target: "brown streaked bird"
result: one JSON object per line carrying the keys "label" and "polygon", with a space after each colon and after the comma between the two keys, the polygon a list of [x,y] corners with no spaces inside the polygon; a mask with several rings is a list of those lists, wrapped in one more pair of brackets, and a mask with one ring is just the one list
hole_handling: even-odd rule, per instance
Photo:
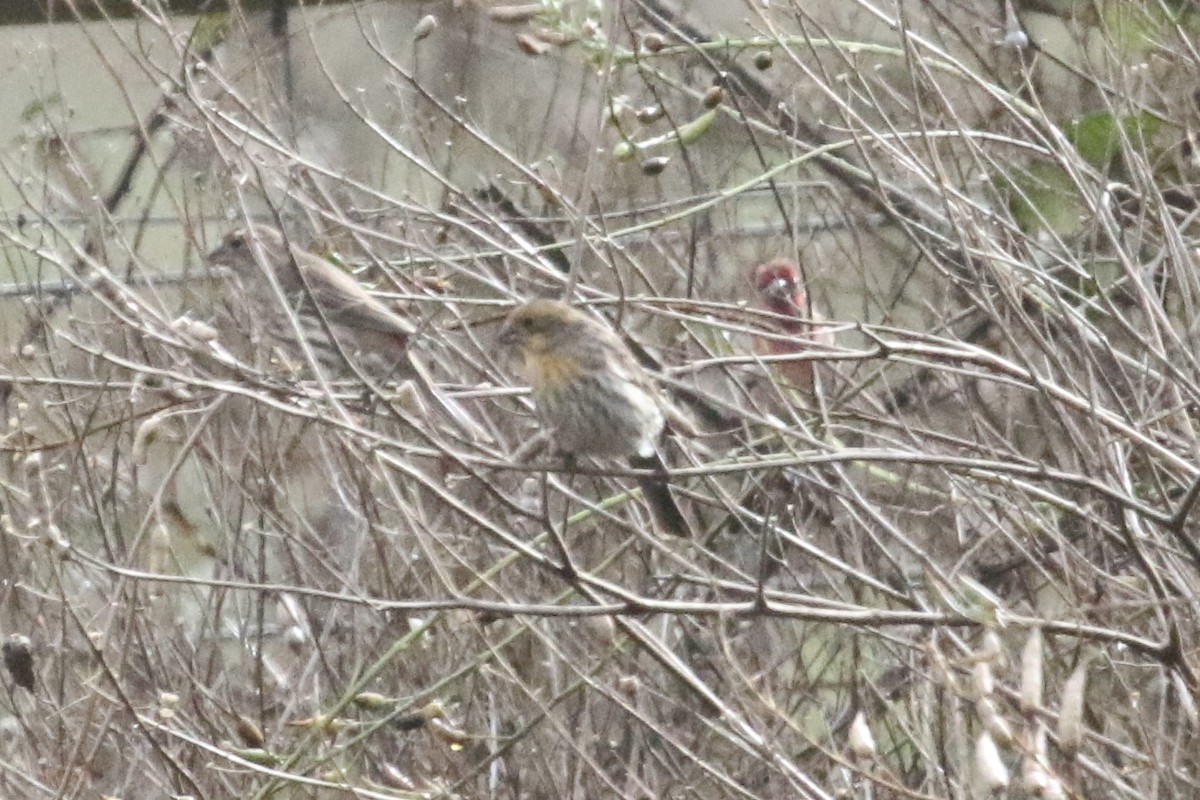
{"label": "brown streaked bird", "polygon": [[656,447],[670,417],[677,413],[666,404],[649,374],[637,361],[620,337],[608,326],[559,300],[537,299],[521,305],[509,314],[497,338],[501,345],[517,353],[530,386],[540,420],[552,444],[567,457],[628,458],[632,467],[653,472],[638,481],[657,524],[671,535],[690,536],[690,527],[670,490],[666,468]]}
{"label": "brown streaked bird", "polygon": [[[242,283],[265,332],[283,346],[292,356],[309,361],[297,331],[317,364],[331,375],[349,375],[351,362],[369,374],[412,381],[419,395],[467,434],[480,441],[490,438],[460,405],[439,390],[409,349],[415,330],[411,324],[365,290],[355,279],[324,259],[288,243],[277,229],[263,225],[232,230],[208,256],[209,264],[228,268]],[[268,275],[273,277],[280,293],[275,293]]]}
{"label": "brown streaked bird", "polygon": [[[772,356],[800,355],[811,351],[814,344],[827,347],[833,345],[833,337],[829,332],[810,323],[821,321],[821,316],[811,307],[797,264],[785,259],[776,259],[758,265],[751,271],[751,282],[759,296],[761,306],[781,318],[771,322],[782,336],[763,337],[759,351]],[[773,366],[782,377],[795,388],[807,390],[812,388],[814,381],[814,361],[797,359],[773,362]]]}

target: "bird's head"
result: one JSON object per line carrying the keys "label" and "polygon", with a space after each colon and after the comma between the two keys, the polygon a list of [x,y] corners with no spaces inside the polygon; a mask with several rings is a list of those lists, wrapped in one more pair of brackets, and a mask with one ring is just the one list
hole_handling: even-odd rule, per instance
{"label": "bird's head", "polygon": [[796,263],[782,259],[776,259],[756,266],[752,271],[751,280],[766,309],[777,314],[791,316],[806,312],[806,294],[802,286],[800,273]]}
{"label": "bird's head", "polygon": [[220,245],[208,254],[207,260],[210,265],[227,268],[240,277],[254,277],[260,274],[258,265],[263,264],[269,266],[286,261],[286,243],[281,233],[275,229],[261,224],[250,227],[243,227],[232,230],[223,238]]}
{"label": "bird's head", "polygon": [[514,309],[505,320],[496,339],[500,345],[523,361],[525,375],[535,386],[558,385],[574,379],[585,370],[585,364],[590,352],[596,350],[594,340],[604,331],[584,313],[560,301],[537,298]]}
{"label": "bird's head", "polygon": [[519,306],[510,313],[503,324],[498,336],[498,342],[504,347],[527,356],[546,353],[556,350],[560,344],[584,333],[591,322],[585,314],[560,301],[545,299],[537,299]]}
{"label": "bird's head", "polygon": [[777,259],[757,265],[753,270],[751,278],[756,290],[768,304],[783,303],[790,305],[798,295],[802,296],[801,279],[798,267],[793,262],[781,259]]}

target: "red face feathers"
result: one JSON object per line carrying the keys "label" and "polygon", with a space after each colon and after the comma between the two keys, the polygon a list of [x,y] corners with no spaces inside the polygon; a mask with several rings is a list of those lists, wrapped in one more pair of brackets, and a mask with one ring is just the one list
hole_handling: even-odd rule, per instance
{"label": "red face feathers", "polygon": [[[806,293],[802,285],[798,267],[792,262],[780,258],[755,266],[752,275],[752,282],[761,299],[765,309],[779,315],[789,317],[810,317]],[[798,332],[807,327],[798,319],[779,322],[780,327],[785,331]]]}
{"label": "red face feathers", "polygon": [[[832,336],[819,328],[814,329],[808,322],[821,317],[810,307],[799,269],[795,263],[784,259],[776,259],[756,266],[751,273],[751,282],[759,297],[763,309],[779,316],[770,323],[783,338],[777,336],[760,340],[758,350],[772,356],[803,355],[810,351],[814,343],[827,346],[832,344]],[[807,389],[813,385],[813,361],[798,359],[794,361],[780,361],[775,364],[775,372],[795,388]]]}

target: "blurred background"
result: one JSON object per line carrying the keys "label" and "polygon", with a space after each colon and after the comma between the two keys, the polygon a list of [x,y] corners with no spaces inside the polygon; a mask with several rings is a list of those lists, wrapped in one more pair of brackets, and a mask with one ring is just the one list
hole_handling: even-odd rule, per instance
{"label": "blurred background", "polygon": [[[975,0],[626,0],[54,3],[0,11],[0,643],[0,795],[7,797],[1190,797],[1196,794],[1198,532],[1192,511],[1200,495],[1196,150],[1200,16],[1190,2]],[[519,372],[494,339],[507,310],[532,297],[566,298],[613,325],[697,430],[674,430],[662,446],[694,537],[662,538],[623,464],[587,461],[570,470],[544,446]],[[422,406],[408,385],[322,371],[278,348],[244,288],[204,259],[228,231],[254,223],[282,228],[291,242],[346,271],[417,328],[410,349],[485,432],[469,439]],[[780,258],[795,265],[799,290],[781,310],[756,290],[753,267]],[[556,542],[564,543],[580,573],[560,570]]]}

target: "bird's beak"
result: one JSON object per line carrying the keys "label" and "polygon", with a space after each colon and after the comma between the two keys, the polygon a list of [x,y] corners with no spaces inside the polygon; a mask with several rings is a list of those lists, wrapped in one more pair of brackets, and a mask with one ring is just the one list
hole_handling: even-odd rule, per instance
{"label": "bird's beak", "polygon": [[517,332],[514,326],[506,320],[502,325],[497,336],[497,342],[502,347],[510,349],[515,348],[517,341]]}
{"label": "bird's beak", "polygon": [[224,259],[224,251],[223,247],[218,247],[205,255],[205,263],[218,275],[224,277],[232,276],[236,272],[230,263]]}
{"label": "bird's beak", "polygon": [[770,282],[764,289],[764,294],[769,298],[789,303],[793,301],[795,287],[794,282],[785,277],[778,277]]}

